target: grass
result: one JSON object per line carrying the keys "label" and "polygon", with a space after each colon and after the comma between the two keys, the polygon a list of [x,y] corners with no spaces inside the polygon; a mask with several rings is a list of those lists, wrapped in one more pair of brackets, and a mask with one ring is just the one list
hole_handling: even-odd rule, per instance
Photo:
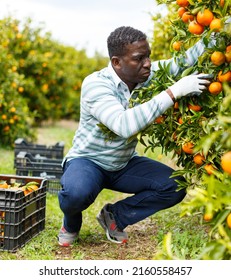
{"label": "grass", "polygon": [[[204,244],[208,241],[207,228],[201,221],[199,216],[180,218],[180,206],[178,205],[158,213],[126,229],[129,235],[129,243],[121,245],[112,243],[107,240],[103,231],[96,221],[95,216],[105,203],[116,201],[125,197],[127,195],[107,190],[103,190],[99,195],[95,202],[83,213],[83,225],[81,230],[79,239],[72,248],[62,248],[57,245],[57,234],[60,228],[62,219],[62,214],[59,208],[57,195],[47,193],[46,206],[46,222],[45,229],[37,236],[33,238],[23,247],[19,249],[14,253],[6,252],[0,252],[0,260],[79,260],[127,260],[142,259],[147,260],[154,259],[156,254],[162,247],[163,238],[170,230],[172,233],[172,251],[181,259],[196,259],[203,248]],[[71,145],[73,134],[76,128],[77,123],[63,121],[55,124],[47,124],[38,129],[38,138],[37,142],[43,144],[53,144],[59,141],[65,141],[65,153]],[[0,149],[1,156],[0,169],[0,174],[15,174],[13,163],[14,154],[12,150]],[[147,155],[170,165],[174,165],[169,157],[163,157],[159,150],[154,154],[150,153]],[[143,154],[142,146],[138,146],[139,153]]]}

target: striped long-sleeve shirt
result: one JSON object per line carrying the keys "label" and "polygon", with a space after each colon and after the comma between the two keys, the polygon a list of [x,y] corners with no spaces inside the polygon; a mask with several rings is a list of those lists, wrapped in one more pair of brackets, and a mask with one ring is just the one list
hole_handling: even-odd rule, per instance
{"label": "striped long-sleeve shirt", "polygon": [[[165,91],[161,92],[149,101],[132,108],[128,108],[130,93],[128,87],[118,76],[115,72],[110,63],[107,67],[94,73],[85,78],[82,85],[81,96],[80,121],[79,126],[73,139],[73,144],[71,148],[64,159],[67,161],[77,157],[85,157],[91,160],[103,168],[110,171],[115,171],[125,167],[128,162],[136,153],[137,140],[127,141],[127,139],[136,134],[152,123],[155,119],[166,111],[169,107],[173,105],[173,101]],[[186,53],[185,63],[190,66],[196,63],[198,57],[203,53],[205,47],[200,40],[195,46],[189,49]],[[98,124],[102,123],[118,136],[111,141],[105,141],[105,136]],[[175,74],[180,73],[181,69],[172,59],[159,61],[162,63],[170,63],[171,67],[171,72]],[[158,61],[152,63],[151,70],[152,73],[158,69]],[[146,86],[154,74],[151,74],[148,80],[144,83],[140,84],[136,87]]]}

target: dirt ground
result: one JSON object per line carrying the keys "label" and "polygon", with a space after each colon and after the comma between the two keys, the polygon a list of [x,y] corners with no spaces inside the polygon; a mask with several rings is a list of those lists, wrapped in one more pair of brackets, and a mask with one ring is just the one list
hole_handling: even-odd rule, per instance
{"label": "dirt ground", "polygon": [[152,223],[148,218],[144,221],[129,227],[126,231],[127,231],[129,237],[129,241],[125,244],[116,244],[109,241],[105,239],[105,235],[102,230],[97,236],[88,235],[90,236],[83,238],[80,237],[79,241],[71,247],[66,248],[58,247],[56,251],[54,252],[56,260],[62,260],[75,259],[77,255],[86,260],[142,260],[149,260],[153,259],[156,252],[157,246],[157,242],[155,237],[157,233],[158,229],[156,225]]}

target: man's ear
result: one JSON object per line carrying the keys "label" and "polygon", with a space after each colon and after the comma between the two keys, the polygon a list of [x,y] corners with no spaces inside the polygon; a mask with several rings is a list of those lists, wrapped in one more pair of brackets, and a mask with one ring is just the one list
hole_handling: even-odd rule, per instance
{"label": "man's ear", "polygon": [[113,68],[118,69],[120,68],[120,58],[117,56],[113,56],[111,59],[111,61]]}

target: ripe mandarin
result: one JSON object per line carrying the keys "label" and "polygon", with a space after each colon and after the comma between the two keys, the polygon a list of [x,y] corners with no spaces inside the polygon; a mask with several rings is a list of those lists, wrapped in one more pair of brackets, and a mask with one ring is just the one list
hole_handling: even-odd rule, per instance
{"label": "ripe mandarin", "polygon": [[197,14],[197,22],[202,25],[205,26],[209,26],[214,17],[213,13],[208,9],[204,9],[203,11],[199,11]]}
{"label": "ripe mandarin", "polygon": [[230,151],[228,152],[227,152],[224,154],[223,155],[221,158],[221,166],[224,171],[231,175],[231,151]]}
{"label": "ripe mandarin", "polygon": [[219,94],[222,90],[222,86],[221,82],[212,82],[209,86],[209,87],[208,89],[211,94],[215,95]]}

